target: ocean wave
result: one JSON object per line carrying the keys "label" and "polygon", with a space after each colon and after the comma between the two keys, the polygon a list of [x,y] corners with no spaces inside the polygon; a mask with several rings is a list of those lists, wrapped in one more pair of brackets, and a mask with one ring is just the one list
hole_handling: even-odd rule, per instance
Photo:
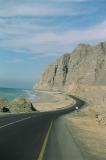
{"label": "ocean wave", "polygon": [[23,90],[25,97],[29,99],[31,101],[35,101],[38,96],[38,93],[31,90]]}
{"label": "ocean wave", "polygon": [[11,88],[13,89],[7,88],[0,88],[0,97],[6,98],[10,100],[12,100],[16,98],[17,97],[23,97],[29,99],[31,101],[35,101],[37,97],[39,94],[38,93],[31,90],[23,89],[17,89],[13,88],[15,89]]}

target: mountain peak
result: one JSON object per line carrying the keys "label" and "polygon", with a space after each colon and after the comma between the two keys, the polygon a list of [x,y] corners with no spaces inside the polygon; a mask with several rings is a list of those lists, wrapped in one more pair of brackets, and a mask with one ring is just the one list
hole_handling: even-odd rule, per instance
{"label": "mountain peak", "polygon": [[59,59],[47,68],[43,74],[42,78],[38,83],[38,84],[34,86],[35,89],[50,90],[70,90],[68,89],[72,88],[73,84],[78,85],[106,85],[106,42],[102,42],[97,45],[92,46],[88,44],[79,44],[77,48],[72,52],[74,54],[65,54]]}

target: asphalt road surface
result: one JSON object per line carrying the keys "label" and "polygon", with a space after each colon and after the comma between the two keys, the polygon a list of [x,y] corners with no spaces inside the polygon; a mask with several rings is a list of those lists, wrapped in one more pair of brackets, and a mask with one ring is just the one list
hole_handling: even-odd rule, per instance
{"label": "asphalt road surface", "polygon": [[53,124],[51,132],[49,136],[49,138],[43,158],[43,160],[87,160],[83,155],[82,151],[81,151],[79,146],[78,143],[74,137],[73,138],[73,133],[71,131],[72,128],[67,125],[67,123],[66,119],[61,117],[61,118],[56,119]]}
{"label": "asphalt road surface", "polygon": [[75,104],[72,106],[70,105],[60,110],[60,109],[56,111],[52,111],[40,113],[40,112],[35,113],[23,114],[13,115],[9,115],[4,117],[0,117],[0,160],[43,160],[44,152],[43,154],[44,150],[46,152],[45,148],[46,144],[47,139],[48,141],[49,132],[51,125],[60,115],[68,113],[74,111],[77,105],[80,109],[84,104],[84,101],[81,100],[75,97],[71,96],[72,98],[76,100],[76,104]]}

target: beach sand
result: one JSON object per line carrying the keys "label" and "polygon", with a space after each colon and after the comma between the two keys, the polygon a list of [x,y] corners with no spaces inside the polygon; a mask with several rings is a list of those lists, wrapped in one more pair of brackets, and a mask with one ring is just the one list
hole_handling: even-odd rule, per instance
{"label": "beach sand", "polygon": [[60,92],[55,92],[41,91],[41,95],[40,96],[36,101],[36,102],[33,103],[34,107],[39,111],[47,111],[59,109],[67,106],[70,104],[74,104],[76,102],[67,95],[65,95]]}

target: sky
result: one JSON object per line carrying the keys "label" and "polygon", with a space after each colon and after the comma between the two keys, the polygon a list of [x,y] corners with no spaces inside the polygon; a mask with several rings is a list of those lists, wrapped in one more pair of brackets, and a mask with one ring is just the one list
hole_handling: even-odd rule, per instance
{"label": "sky", "polygon": [[106,41],[106,0],[0,0],[0,87],[25,88],[32,88],[33,84],[40,79],[42,73],[47,66],[55,61],[59,57],[64,53],[68,52],[70,53],[76,47],[78,43],[85,43],[94,44],[98,43],[102,41]]}

